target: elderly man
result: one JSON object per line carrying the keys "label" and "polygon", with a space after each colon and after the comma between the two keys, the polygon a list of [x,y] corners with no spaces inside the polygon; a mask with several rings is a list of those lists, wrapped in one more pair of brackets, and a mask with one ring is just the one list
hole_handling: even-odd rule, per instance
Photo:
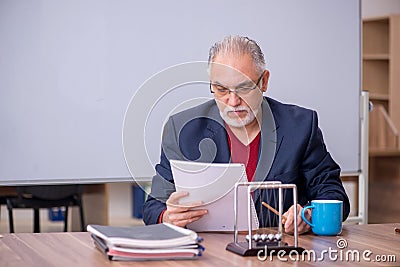
{"label": "elderly man", "polygon": [[[144,206],[144,220],[146,224],[168,222],[179,226],[183,226],[200,219],[207,213],[206,209],[195,209],[201,202],[183,206],[175,205],[188,193],[175,191],[169,160],[174,159],[225,163],[229,162],[245,164],[248,181],[280,181],[284,183],[296,183],[298,192],[298,214],[293,214],[293,200],[288,191],[284,195],[284,208],[287,219],[284,226],[286,232],[293,232],[294,215],[298,217],[298,232],[302,233],[309,230],[309,226],[301,220],[300,211],[302,206],[315,199],[334,199],[343,201],[343,219],[347,218],[350,208],[349,201],[339,177],[340,168],[334,161],[326,149],[321,131],[318,126],[317,112],[296,106],[284,104],[262,95],[267,89],[270,74],[265,65],[264,55],[256,42],[246,37],[238,36],[229,36],[213,45],[209,53],[210,90],[214,95],[214,99],[170,117],[164,129],[160,162],[156,167],[157,174],[153,177],[152,190]],[[265,216],[272,216],[259,204],[263,201],[273,203],[257,190],[253,195],[261,226],[271,226],[271,220]],[[313,216],[308,212],[307,217]]]}

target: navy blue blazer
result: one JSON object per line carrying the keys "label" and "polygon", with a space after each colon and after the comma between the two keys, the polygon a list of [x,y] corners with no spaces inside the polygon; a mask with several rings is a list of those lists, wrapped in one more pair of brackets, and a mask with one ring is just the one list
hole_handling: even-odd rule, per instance
{"label": "navy blue blazer", "polygon": [[[297,185],[298,197],[298,203],[304,205],[315,199],[334,199],[343,201],[343,221],[347,218],[350,211],[350,204],[340,179],[340,168],[332,158],[325,146],[322,133],[318,126],[317,112],[299,106],[284,104],[265,96],[262,103],[262,114],[261,137],[258,163],[254,181],[280,181],[284,183],[293,183]],[[170,117],[164,128],[160,163],[156,165],[156,174],[153,178],[151,192],[143,206],[144,222],[148,224],[156,224],[161,213],[166,207],[165,203],[169,196],[175,189],[169,161],[171,159],[205,162],[224,163],[230,162],[230,154],[225,127],[214,99],[205,103],[174,115]],[[264,190],[254,192],[255,206],[259,217],[260,227],[275,226],[277,222],[276,216],[261,206],[261,201],[265,201],[277,209],[277,193],[270,192],[266,194]],[[284,189],[283,202],[284,212],[293,204],[292,192]]]}

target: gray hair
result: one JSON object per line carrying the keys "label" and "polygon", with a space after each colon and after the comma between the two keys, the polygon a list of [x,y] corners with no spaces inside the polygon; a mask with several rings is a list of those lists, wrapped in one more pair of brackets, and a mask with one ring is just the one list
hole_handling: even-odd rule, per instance
{"label": "gray hair", "polygon": [[237,36],[229,36],[225,37],[222,41],[217,42],[210,48],[208,62],[209,67],[210,63],[214,61],[215,57],[218,55],[246,55],[246,54],[250,55],[256,68],[260,73],[264,71],[266,67],[264,55],[261,49],[257,43],[253,40],[247,37],[241,36],[235,35]]}

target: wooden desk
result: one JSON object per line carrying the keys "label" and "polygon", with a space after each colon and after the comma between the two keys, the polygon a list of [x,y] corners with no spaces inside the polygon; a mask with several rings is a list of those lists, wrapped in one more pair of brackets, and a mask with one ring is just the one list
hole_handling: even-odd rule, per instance
{"label": "wooden desk", "polygon": [[[139,262],[120,262],[110,261],[93,246],[89,233],[75,232],[71,233],[46,233],[34,234],[30,233],[12,234],[5,234],[0,240],[0,266],[36,266],[40,267],[55,266],[63,267],[94,266],[98,267],[107,266],[137,266]],[[331,261],[328,254],[325,254],[324,266],[346,265],[351,266],[370,265],[400,266],[400,234],[394,233],[394,227],[400,227],[400,223],[396,224],[372,225],[345,225],[341,237],[321,237],[310,234],[300,236],[299,245],[309,250],[314,249],[319,258],[323,250],[334,249],[340,251],[337,246],[337,240],[341,238],[346,239],[348,246],[341,251],[357,250],[360,252],[360,262],[353,261],[347,262],[343,253],[343,260]],[[232,241],[233,234],[219,234],[203,233],[205,251],[203,256],[197,260],[189,261],[168,261],[140,262],[140,265],[149,266],[267,266],[293,266],[309,266],[322,265],[321,261],[306,261],[294,262],[286,256],[287,262],[281,261],[275,256],[271,262],[269,258],[264,262],[259,260],[255,257],[242,257],[225,250],[226,244]],[[369,250],[373,253],[368,257],[374,260],[376,255],[394,255],[396,262],[389,263],[375,262],[367,262],[362,259],[363,250]],[[285,241],[290,242],[294,237],[286,237]]]}

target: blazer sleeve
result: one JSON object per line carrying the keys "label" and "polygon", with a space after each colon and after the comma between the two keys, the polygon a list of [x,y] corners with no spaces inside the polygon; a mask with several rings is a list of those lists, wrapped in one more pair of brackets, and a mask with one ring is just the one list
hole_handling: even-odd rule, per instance
{"label": "blazer sleeve", "polygon": [[176,191],[173,179],[169,160],[173,158],[177,159],[181,158],[177,141],[173,120],[171,117],[164,127],[161,152],[160,163],[155,166],[156,174],[152,180],[151,192],[143,206],[143,219],[145,224],[157,224],[160,215],[166,208],[166,202],[172,192]]}
{"label": "blazer sleeve", "polygon": [[350,203],[340,178],[340,167],[332,158],[330,154],[327,150],[324,142],[322,133],[318,126],[318,120],[317,113],[313,110],[312,117],[311,128],[309,140],[304,156],[302,167],[302,172],[306,180],[306,190],[307,198],[311,200],[318,199],[334,199],[343,201],[343,221],[348,217],[350,210]]}

